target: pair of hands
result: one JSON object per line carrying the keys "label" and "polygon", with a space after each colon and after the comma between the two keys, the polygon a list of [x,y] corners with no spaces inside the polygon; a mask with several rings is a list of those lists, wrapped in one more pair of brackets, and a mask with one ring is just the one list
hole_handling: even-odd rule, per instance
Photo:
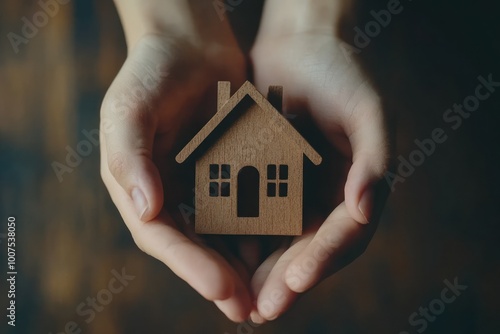
{"label": "pair of hands", "polygon": [[[145,33],[131,32],[130,24],[124,23],[129,51],[127,59],[105,97],[101,111],[101,174],[112,198],[139,248],[162,262],[208,300],[212,300],[229,319],[240,323],[251,316],[252,320],[259,323],[276,318],[291,306],[298,294],[306,291],[350,262],[364,251],[376,228],[378,205],[385,197],[379,186],[386,170],[389,157],[389,145],[379,99],[354,64],[350,64],[343,53],[333,25],[326,20],[312,20],[283,29],[293,12],[284,13],[275,0],[267,0],[258,36],[248,58],[242,53],[228,25],[219,21],[184,32],[168,26],[153,29]],[[328,149],[320,151],[324,159],[312,178],[316,186],[305,205],[304,234],[295,238],[271,237],[203,236],[194,234],[192,224],[187,223],[178,210],[181,203],[192,206],[194,192],[189,184],[193,171],[177,164],[174,157],[182,147],[214,113],[217,81],[231,81],[233,87],[239,87],[247,78],[248,61],[252,62],[254,83],[261,92],[266,92],[269,85],[284,85],[284,111],[295,116],[291,121],[297,127],[310,124],[302,131],[313,146],[326,145]],[[122,21],[128,16],[121,11]]]}

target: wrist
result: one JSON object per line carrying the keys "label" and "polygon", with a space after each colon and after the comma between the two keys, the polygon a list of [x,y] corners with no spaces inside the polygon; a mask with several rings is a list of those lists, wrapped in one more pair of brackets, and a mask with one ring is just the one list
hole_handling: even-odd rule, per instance
{"label": "wrist", "polygon": [[337,35],[338,28],[337,28],[340,17],[343,2],[339,0],[288,0],[285,7],[282,0],[267,0],[265,6],[261,27],[267,33],[271,32],[282,34],[316,32],[330,32]]}
{"label": "wrist", "polygon": [[130,51],[143,36],[154,34],[186,39],[193,45],[199,45],[209,43],[224,43],[233,38],[228,22],[228,20],[221,20],[210,1],[197,1],[193,3],[187,0],[171,0],[167,1],[159,0],[151,0],[147,1],[139,0],[114,0],[123,26],[127,45]]}

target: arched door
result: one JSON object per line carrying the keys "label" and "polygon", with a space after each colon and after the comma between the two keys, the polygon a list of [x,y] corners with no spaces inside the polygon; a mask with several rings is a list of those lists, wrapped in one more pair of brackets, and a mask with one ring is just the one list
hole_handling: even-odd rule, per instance
{"label": "arched door", "polygon": [[241,168],[238,174],[237,181],[237,217],[259,217],[259,186],[260,182],[259,177],[259,172],[254,166],[246,166]]}

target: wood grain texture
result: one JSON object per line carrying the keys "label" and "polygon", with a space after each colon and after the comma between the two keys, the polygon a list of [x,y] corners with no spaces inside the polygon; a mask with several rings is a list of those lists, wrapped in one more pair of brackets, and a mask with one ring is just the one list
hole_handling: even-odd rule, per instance
{"label": "wood grain texture", "polygon": [[[268,101],[248,81],[230,98],[230,82],[218,82],[218,111],[213,117],[184,148],[175,159],[179,162],[183,162],[210,136],[214,136],[208,147],[198,154],[196,164],[196,175],[195,204],[196,208],[195,231],[202,234],[290,235],[298,235],[302,234],[303,198],[303,158],[307,151],[315,164],[321,162],[321,157],[281,115],[274,106],[281,108],[281,103],[283,88],[279,86],[271,86],[268,95],[271,99],[272,104]],[[246,181],[255,183],[255,190],[243,189],[245,176],[240,173],[252,166],[258,174],[254,180]],[[249,205],[256,201],[257,212],[250,216],[240,215],[239,209]],[[231,174],[224,180],[220,174],[222,165],[230,166]],[[228,124],[223,129],[220,124],[231,116]],[[216,175],[211,175],[210,166],[214,166]],[[218,127],[221,133],[215,133]],[[223,197],[222,190],[227,192]]]}
{"label": "wood grain texture", "polygon": [[230,96],[230,89],[231,87],[230,82],[223,81],[219,81],[218,84],[218,90],[217,107],[217,111],[219,111],[225,103],[229,100]]}
{"label": "wood grain texture", "polygon": [[247,95],[252,98],[259,107],[268,111],[269,121],[279,124],[283,126],[283,133],[289,136],[295,144],[299,146],[307,157],[316,165],[321,164],[321,157],[305,140],[272,106],[266,98],[259,92],[255,88],[248,80],[241,87],[222,107],[193,138],[179,153],[176,157],[176,161],[180,163],[184,162],[216,128],[232,111],[241,100]]}
{"label": "wood grain texture", "polygon": [[[4,318],[0,326],[0,333],[61,333],[70,321],[75,321],[85,334],[170,333],[174,334],[237,333],[272,334],[279,333],[415,333],[418,328],[410,326],[407,317],[440,296],[444,278],[470,286],[433,322],[429,322],[425,333],[499,333],[500,267],[498,210],[500,177],[499,144],[499,94],[498,90],[455,131],[446,132],[450,137],[391,195],[383,218],[375,235],[364,254],[350,265],[302,296],[289,311],[276,320],[258,327],[230,322],[212,303],[207,301],[159,261],[140,251],[111,201],[99,175],[99,151],[98,146],[60,183],[51,167],[53,161],[65,163],[66,145],[75,148],[85,138],[81,131],[98,129],[100,102],[128,54],[118,16],[111,0],[69,1],[16,55],[6,37],[9,32],[21,33],[22,17],[32,18],[40,9],[37,1],[7,0],[1,2],[0,95],[0,211],[2,219],[0,242],[2,265],[6,263],[5,217],[16,216],[19,264],[16,327],[9,329]],[[382,95],[399,114],[398,151],[406,157],[415,149],[414,138],[425,139],[435,127],[445,125],[441,118],[445,110],[474,92],[478,76],[499,73],[498,50],[487,46],[499,44],[497,10],[486,11],[488,4],[414,1],[404,9],[405,19],[396,19],[359,54],[366,62],[371,77],[380,84]],[[122,269],[136,278],[108,304],[89,322],[75,311],[78,306],[108,287],[112,269]],[[345,29],[351,32],[356,25],[363,28],[370,11],[387,5],[364,0],[356,22]],[[228,15],[239,15],[248,21],[254,1],[244,1]],[[208,236],[219,239],[248,239],[252,236]],[[2,288],[2,305],[7,305],[6,294]],[[458,41],[450,47],[449,39]],[[345,40],[352,45],[353,37]]]}

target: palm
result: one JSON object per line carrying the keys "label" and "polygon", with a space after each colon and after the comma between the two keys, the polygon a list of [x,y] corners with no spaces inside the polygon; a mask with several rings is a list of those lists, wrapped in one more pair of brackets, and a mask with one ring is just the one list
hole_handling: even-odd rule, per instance
{"label": "palm", "polygon": [[[228,80],[238,84],[243,83],[245,72],[245,61],[236,45],[217,47],[218,52],[206,54],[206,46],[196,48],[188,43],[156,35],[144,37],[132,51],[106,96],[102,109],[102,119],[113,119],[113,130],[106,133],[101,148],[102,177],[112,197],[137,244],[141,249],[165,263],[177,274],[205,297],[216,302],[221,309],[232,319],[242,320],[242,315],[248,314],[251,304],[241,265],[231,256],[225,243],[211,238],[201,238],[193,233],[192,225],[193,195],[193,171],[176,163],[174,157],[186,142],[209,118],[215,112],[216,80]],[[117,181],[131,169],[131,165],[145,174],[139,175],[147,181],[142,183],[155,195],[149,201],[149,210],[157,213],[146,224],[140,220],[129,195]],[[131,144],[139,158],[123,151],[123,141]],[[164,187],[159,187],[160,180]]]}
{"label": "palm", "polygon": [[[344,187],[352,162],[352,150],[349,139],[352,118],[366,118],[370,115],[364,111],[377,109],[376,95],[364,84],[356,67],[350,65],[338,46],[338,42],[331,34],[313,33],[259,38],[252,54],[256,85],[262,90],[272,84],[284,84],[284,109],[291,122],[323,157],[323,163],[319,166],[306,166],[304,178],[304,234],[291,241],[290,246],[282,247],[264,261],[255,274],[252,283],[255,292],[258,296],[259,311],[272,309],[264,312],[267,318],[272,318],[274,313],[282,313],[294,299],[297,293],[304,291],[357,257],[365,249],[377,225],[362,226],[351,217],[344,203]],[[284,305],[277,305],[274,311],[269,305],[270,296],[277,291],[281,291],[285,297]],[[300,265],[311,259],[316,268],[302,275]],[[327,255],[323,258],[314,257],[320,251]],[[298,267],[292,270],[295,263]]]}
{"label": "palm", "polygon": [[[341,266],[366,245],[372,234],[375,223],[365,228],[355,222],[345,209],[343,186],[350,167],[350,146],[346,136],[350,129],[346,126],[353,117],[360,117],[359,107],[364,105],[365,89],[359,89],[360,75],[349,67],[331,37],[319,35],[313,37],[302,35],[259,41],[253,55],[256,84],[261,91],[266,91],[269,84],[281,84],[285,86],[284,106],[294,125],[323,157],[323,162],[318,168],[305,164],[304,231],[303,236],[293,239],[277,237],[198,236],[193,233],[194,203],[194,168],[176,163],[174,158],[181,148],[206,122],[215,113],[217,80],[228,80],[238,87],[246,77],[244,58],[235,43],[221,44],[214,49],[204,45],[196,47],[184,41],[154,35],[145,37],[133,50],[109,91],[103,104],[102,117],[113,119],[120,131],[106,134],[102,141],[102,176],[113,199],[139,247],[163,262],[201,294],[216,303],[232,320],[241,320],[251,307],[249,287],[251,275],[254,295],[261,301],[277,288],[288,294],[281,311],[291,303],[295,295],[284,285],[283,278],[288,264],[305,256],[318,238],[332,236],[336,238],[330,246],[339,250],[339,260],[321,269],[316,275],[322,275]],[[126,187],[119,183],[122,176],[134,170],[142,174],[131,177],[146,180],[141,183],[153,196],[149,198],[150,216],[147,223],[141,222]],[[124,142],[136,151],[123,153]],[[306,290],[308,281],[303,286],[293,290]],[[155,219],[151,213],[161,212]]]}

